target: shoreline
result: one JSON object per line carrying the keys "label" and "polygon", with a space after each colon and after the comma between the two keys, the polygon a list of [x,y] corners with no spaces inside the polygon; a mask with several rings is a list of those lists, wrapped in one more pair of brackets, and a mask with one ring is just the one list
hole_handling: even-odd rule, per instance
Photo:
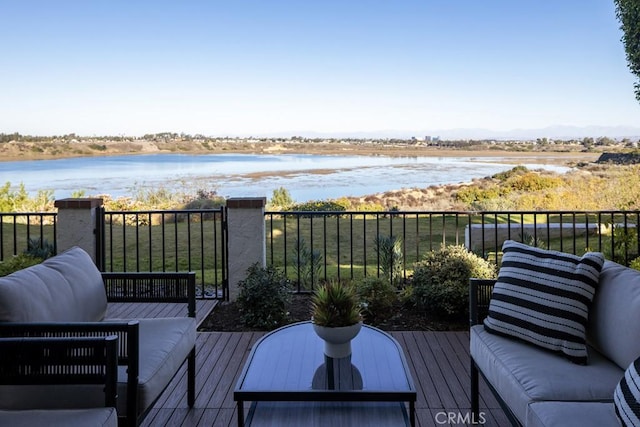
{"label": "shoreline", "polygon": [[95,144],[80,142],[69,144],[62,144],[56,148],[54,144],[32,143],[25,142],[0,144],[0,162],[19,162],[37,160],[52,160],[69,158],[123,156],[149,154],[183,154],[200,155],[223,154],[303,154],[348,155],[402,157],[449,157],[453,158],[468,157],[481,159],[486,158],[509,164],[518,164],[519,159],[523,162],[560,165],[572,165],[581,162],[593,162],[600,156],[601,152],[563,151],[518,151],[493,145],[487,146],[483,145],[475,149],[461,149],[405,144],[373,144],[348,142],[314,143],[251,143],[247,142],[235,143],[216,143],[207,149],[190,146],[180,146],[142,141],[111,144],[103,150],[95,151]]}

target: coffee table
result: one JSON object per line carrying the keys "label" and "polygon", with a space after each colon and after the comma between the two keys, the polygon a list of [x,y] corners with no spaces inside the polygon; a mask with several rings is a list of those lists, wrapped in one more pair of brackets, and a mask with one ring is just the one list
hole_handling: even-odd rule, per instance
{"label": "coffee table", "polygon": [[[309,419],[316,425],[325,425],[336,422],[340,425],[415,425],[415,412],[416,390],[401,347],[395,339],[388,334],[365,324],[352,343],[352,356],[336,360],[325,356],[323,351],[324,343],[314,332],[311,322],[302,322],[283,327],[267,334],[255,344],[246,362],[234,392],[234,400],[238,402],[238,426],[244,426],[244,401],[253,401],[249,411],[246,425],[309,425]],[[406,402],[410,408],[407,417]]]}

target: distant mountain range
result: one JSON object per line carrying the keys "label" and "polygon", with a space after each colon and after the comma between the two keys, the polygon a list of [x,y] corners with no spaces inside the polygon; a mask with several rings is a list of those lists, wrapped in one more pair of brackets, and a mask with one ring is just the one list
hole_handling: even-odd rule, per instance
{"label": "distant mountain range", "polygon": [[[567,139],[578,139],[589,137],[629,138],[635,140],[640,139],[640,127],[622,126],[587,126],[583,127],[559,125],[536,129],[517,129],[505,131],[499,131],[479,128],[459,129],[421,130],[417,131],[395,130],[352,132],[306,132],[302,131],[285,133],[276,136],[292,136],[296,135],[311,138],[352,138],[356,139],[371,138],[390,138],[409,139],[413,137],[421,139],[426,136],[439,137],[446,140],[467,139],[523,140],[534,140],[538,138]],[[266,136],[275,136],[271,134]]]}

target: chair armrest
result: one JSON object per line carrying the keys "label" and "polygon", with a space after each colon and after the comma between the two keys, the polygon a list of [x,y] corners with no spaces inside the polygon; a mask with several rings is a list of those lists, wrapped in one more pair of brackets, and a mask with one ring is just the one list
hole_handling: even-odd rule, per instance
{"label": "chair armrest", "polygon": [[105,407],[116,407],[117,392],[118,335],[109,335],[105,337],[26,337],[0,338],[0,385],[51,385],[74,384],[104,384]]}
{"label": "chair armrest", "polygon": [[471,278],[469,282],[469,303],[470,327],[481,323],[488,314],[488,310],[493,288],[496,282],[496,279],[483,279]]}
{"label": "chair armrest", "polygon": [[69,323],[59,322],[0,322],[0,337],[80,337],[118,335],[118,365],[123,365],[127,367],[127,415],[128,425],[135,425],[137,414],[138,389],[140,358],[139,333],[139,324],[138,320],[126,321],[84,322],[73,322]]}
{"label": "chair armrest", "polygon": [[196,279],[195,272],[103,272],[102,276],[104,283],[108,302],[159,302],[188,303],[189,317],[195,317],[195,311]]}
{"label": "chair armrest", "polygon": [[0,322],[0,337],[88,337],[116,335],[119,339],[118,348],[118,365],[129,365],[137,375],[138,367],[137,362],[139,355],[139,323],[136,319],[131,321],[80,322]]}

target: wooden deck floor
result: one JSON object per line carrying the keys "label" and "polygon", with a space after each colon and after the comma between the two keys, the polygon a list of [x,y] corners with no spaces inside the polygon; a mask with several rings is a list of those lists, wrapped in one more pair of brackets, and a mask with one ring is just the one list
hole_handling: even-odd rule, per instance
{"label": "wooden deck floor", "polygon": [[[144,420],[143,426],[237,426],[236,406],[233,400],[233,389],[252,346],[263,334],[262,332],[236,333],[228,332],[199,332],[197,339],[197,385],[195,408],[189,408],[186,401],[186,367],[182,369]],[[468,332],[391,332],[403,348],[417,389],[416,415],[418,426],[466,425],[462,422],[446,422],[447,413],[452,413],[454,417],[470,417]],[[481,383],[481,410],[486,426],[507,426],[509,422],[485,385]],[[109,317],[157,317],[170,315],[172,308],[145,307],[142,312],[140,308],[114,306],[109,308]],[[215,305],[211,302],[198,301],[199,319],[203,319]]]}

